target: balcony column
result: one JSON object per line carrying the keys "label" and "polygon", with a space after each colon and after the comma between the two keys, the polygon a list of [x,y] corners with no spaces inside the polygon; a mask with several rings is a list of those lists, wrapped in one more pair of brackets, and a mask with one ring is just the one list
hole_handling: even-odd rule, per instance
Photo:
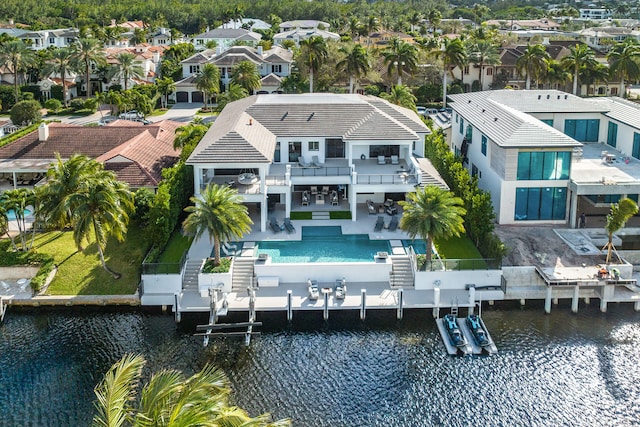
{"label": "balcony column", "polygon": [[267,197],[266,193],[262,193],[263,198],[261,202],[260,203],[260,228],[261,232],[265,232],[266,231],[266,227],[268,212],[268,208]]}
{"label": "balcony column", "polygon": [[[193,168],[194,178],[194,195],[199,195],[201,192],[201,181],[202,177],[203,169],[199,167],[195,167]],[[14,183],[15,181],[15,176],[14,178]]]}
{"label": "balcony column", "polygon": [[350,209],[352,216],[352,221],[356,222],[357,218],[357,207],[356,192],[354,189],[354,185],[357,181],[357,173],[353,169],[352,176],[351,185],[348,186],[349,199]]}

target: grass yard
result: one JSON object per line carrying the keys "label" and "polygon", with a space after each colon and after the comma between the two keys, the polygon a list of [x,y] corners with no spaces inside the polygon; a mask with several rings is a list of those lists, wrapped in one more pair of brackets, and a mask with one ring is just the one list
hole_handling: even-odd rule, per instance
{"label": "grass yard", "polygon": [[466,235],[462,235],[459,237],[455,237],[445,240],[437,241],[435,245],[439,253],[443,258],[450,259],[479,259],[483,258],[471,240]]}
{"label": "grass yard", "polygon": [[172,108],[173,105],[168,105],[168,107],[163,109],[163,108],[156,109],[151,112],[151,113],[147,115],[147,117],[151,117],[164,115],[168,110]]}
{"label": "grass yard", "polygon": [[156,262],[159,263],[178,263],[186,250],[188,250],[193,240],[193,236],[183,236],[178,228],[173,233],[164,251]]}
{"label": "grass yard", "polygon": [[121,243],[114,239],[110,240],[106,247],[105,258],[107,265],[113,270],[122,274],[121,278],[116,280],[102,268],[95,242],[89,245],[81,252],[77,251],[71,232],[50,232],[37,235],[34,246],[35,250],[53,255],[59,270],[46,293],[50,295],[92,295],[133,294],[139,284],[141,264],[143,259],[149,248],[148,240],[141,229],[134,225],[130,229],[125,241]]}

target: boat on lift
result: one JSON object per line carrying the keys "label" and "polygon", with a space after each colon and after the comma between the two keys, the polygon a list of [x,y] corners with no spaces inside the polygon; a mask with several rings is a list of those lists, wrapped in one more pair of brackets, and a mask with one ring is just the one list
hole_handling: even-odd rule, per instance
{"label": "boat on lift", "polygon": [[465,338],[457,323],[457,317],[452,314],[446,314],[443,318],[443,323],[453,345],[459,348],[464,347],[467,345],[466,339]]}
{"label": "boat on lift", "polygon": [[487,332],[484,328],[479,316],[474,314],[471,314],[466,317],[466,321],[467,325],[472,333],[473,337],[476,342],[480,347],[484,347],[489,346],[491,342],[488,337],[489,336]]}

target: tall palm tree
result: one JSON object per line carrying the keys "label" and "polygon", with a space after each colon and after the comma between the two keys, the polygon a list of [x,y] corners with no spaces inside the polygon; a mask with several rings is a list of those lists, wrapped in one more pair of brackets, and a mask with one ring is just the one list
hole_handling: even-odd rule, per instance
{"label": "tall palm tree", "polygon": [[253,62],[247,61],[241,61],[232,68],[231,73],[231,82],[244,88],[249,94],[261,87],[261,80],[260,75],[256,66]]}
{"label": "tall palm tree", "polygon": [[45,75],[59,74],[62,80],[63,100],[64,105],[66,108],[68,104],[67,99],[66,74],[71,69],[72,59],[72,51],[68,48],[59,48],[51,51],[51,59],[47,63],[44,70]]}
{"label": "tall palm tree", "polygon": [[5,66],[12,73],[14,82],[14,95],[16,104],[20,99],[18,85],[19,73],[26,70],[31,64],[35,62],[36,58],[35,52],[30,49],[22,40],[13,40],[0,45],[0,66]]}
{"label": "tall palm tree", "polygon": [[391,103],[416,111],[416,104],[417,98],[414,96],[409,87],[402,85],[394,85],[389,93],[381,93],[380,96]]}
{"label": "tall palm tree", "polygon": [[612,78],[618,78],[620,81],[619,92],[619,96],[624,97],[626,94],[626,87],[625,82],[634,80],[640,78],[640,66],[638,62],[640,59],[640,45],[633,39],[629,38],[624,41],[613,45],[607,56],[607,60],[609,64],[610,74]]}
{"label": "tall palm tree", "polygon": [[519,73],[524,73],[526,77],[525,89],[530,90],[532,77],[537,83],[544,74],[545,74],[548,67],[548,62],[551,58],[544,45],[528,45],[522,56],[517,59],[516,64],[516,68]]}
{"label": "tall palm tree", "polygon": [[572,78],[572,74],[561,62],[551,59],[548,62],[546,75],[545,76],[545,81],[552,87],[556,89],[561,88],[565,88],[568,83]]}
{"label": "tall palm tree", "polygon": [[144,72],[143,68],[139,65],[135,63],[135,55],[131,53],[127,52],[122,52],[116,55],[117,66],[116,64],[117,70],[116,77],[124,79],[124,90],[126,91],[128,88],[128,83],[129,79],[134,78],[140,79],[144,78]]}
{"label": "tall palm tree", "polygon": [[201,371],[187,378],[178,370],[165,370],[153,374],[148,382],[143,385],[138,392],[142,378],[142,372],[146,362],[143,356],[127,354],[113,365],[95,389],[96,400],[94,404],[96,411],[92,425],[96,427],[117,427],[125,425],[146,426],[205,426],[263,426],[282,427],[291,425],[288,419],[270,422],[270,414],[264,414],[252,419],[244,410],[229,405],[230,386],[223,372],[207,364]]}
{"label": "tall palm tree", "polygon": [[484,72],[484,66],[487,65],[492,66],[499,65],[501,62],[497,46],[492,42],[485,40],[480,40],[471,44],[468,53],[468,58],[470,62],[476,64],[479,69],[479,75],[480,91],[484,90],[483,80]]}
{"label": "tall palm tree", "polygon": [[250,95],[245,88],[239,85],[234,83],[230,83],[228,90],[218,96],[217,102],[216,111],[221,112],[225,108],[228,103],[241,99],[245,98]]}
{"label": "tall palm tree", "polygon": [[92,92],[90,79],[91,75],[91,65],[93,64],[97,67],[102,65],[106,65],[105,55],[100,42],[98,39],[90,38],[80,38],[72,46],[72,63],[75,67],[84,71],[85,72],[86,94],[87,98],[92,96]]}
{"label": "tall palm tree", "polygon": [[196,88],[204,93],[204,105],[206,110],[208,107],[208,102],[213,95],[214,94],[219,92],[220,88],[220,73],[218,67],[211,63],[207,63],[202,66],[198,75],[194,79],[194,81]]}
{"label": "tall palm tree", "polygon": [[163,108],[167,108],[168,102],[168,98],[169,94],[176,90],[176,86],[174,80],[170,77],[160,78],[155,80],[157,81],[155,82],[159,92],[162,94],[161,102]]}
{"label": "tall palm tree", "polygon": [[10,210],[13,212],[18,229],[21,246],[19,250],[26,251],[30,249],[28,245],[27,230],[25,214],[25,210],[28,206],[35,207],[35,193],[33,189],[22,188],[18,188],[4,191],[0,197],[0,203],[6,211]]}
{"label": "tall palm tree", "polygon": [[608,236],[607,251],[606,263],[608,264],[611,260],[612,253],[615,249],[613,243],[613,235],[618,231],[625,226],[626,223],[630,218],[638,213],[638,206],[632,199],[624,198],[617,203],[612,205],[609,213],[606,218],[605,227]]}
{"label": "tall palm tree", "polygon": [[427,12],[426,17],[432,30],[432,34],[436,35],[438,26],[440,24],[442,17],[441,12],[437,9],[431,9]]}
{"label": "tall palm tree", "polygon": [[[585,68],[580,71],[581,78],[580,76],[581,81],[587,85],[587,94],[590,92],[589,87],[598,83],[599,82],[608,82],[609,78],[609,68],[606,64],[598,63],[592,68]],[[595,96],[595,87],[593,93]]]}
{"label": "tall palm tree", "polygon": [[561,64],[573,72],[573,95],[577,95],[578,91],[580,74],[580,70],[584,68],[591,68],[595,67],[597,63],[594,52],[587,44],[576,44],[575,46],[569,47],[570,54],[561,59]]}
{"label": "tall palm tree", "polygon": [[208,128],[206,125],[198,124],[190,124],[178,127],[175,132],[176,135],[174,139],[174,149],[178,150],[191,145],[195,147],[197,144],[207,132]]}
{"label": "tall palm tree", "polygon": [[78,191],[69,196],[69,205],[73,207],[72,215],[73,237],[78,250],[83,251],[83,241],[90,242],[93,237],[96,241],[97,247],[102,267],[116,279],[120,278],[121,274],[110,269],[106,264],[104,252],[109,237],[114,237],[119,241],[123,241],[127,230],[129,215],[134,209],[133,195],[129,190],[128,185],[117,180],[114,173],[102,169],[102,164],[98,164],[98,173],[92,176],[84,182]]}
{"label": "tall palm tree", "polygon": [[346,56],[341,61],[337,63],[336,68],[340,71],[346,73],[349,77],[349,93],[353,93],[355,81],[359,78],[366,75],[371,69],[371,61],[368,51],[359,44],[356,44],[351,47],[345,46],[340,47],[339,51]]}
{"label": "tall palm tree", "polygon": [[418,52],[415,46],[396,37],[391,39],[388,47],[382,52],[384,63],[387,67],[388,74],[391,75],[396,71],[398,78],[397,85],[402,85],[402,73],[412,74],[416,71],[418,60]]}
{"label": "tall palm tree", "polygon": [[310,93],[313,93],[313,81],[314,73],[318,71],[328,56],[326,41],[320,36],[313,36],[305,40],[300,41],[300,49],[299,54],[302,62],[309,70],[309,83]]}
{"label": "tall palm tree", "polygon": [[443,48],[434,52],[436,56],[441,57],[443,64],[443,106],[446,107],[447,85],[447,75],[456,67],[463,69],[466,65],[468,60],[465,47],[461,40],[457,38],[453,39],[449,39],[445,38],[444,41]]}
{"label": "tall palm tree", "polygon": [[20,251],[19,250],[17,245],[16,245],[14,237],[12,233],[10,233],[9,226],[8,209],[3,202],[2,204],[0,199],[0,234],[5,235],[10,240],[12,249],[16,252]]}
{"label": "tall palm tree", "polygon": [[400,221],[400,228],[406,232],[413,239],[420,236],[426,243],[426,261],[431,262],[433,241],[437,239],[443,239],[458,236],[465,231],[463,224],[463,217],[466,213],[462,199],[454,196],[450,191],[434,186],[428,186],[423,189],[407,195],[408,200],[399,202],[404,212]]}
{"label": "tall palm tree", "polygon": [[195,196],[191,197],[191,202],[195,204],[184,209],[189,214],[183,223],[183,227],[186,232],[194,234],[199,239],[206,231],[213,244],[215,265],[220,265],[220,248],[221,244],[232,239],[238,239],[251,230],[252,221],[249,216],[247,207],[242,204],[236,190],[228,187],[215,184],[209,184],[199,197]]}
{"label": "tall palm tree", "polygon": [[370,15],[367,19],[366,26],[367,34],[369,35],[379,30],[380,28],[380,23],[379,19],[375,16],[374,15]]}

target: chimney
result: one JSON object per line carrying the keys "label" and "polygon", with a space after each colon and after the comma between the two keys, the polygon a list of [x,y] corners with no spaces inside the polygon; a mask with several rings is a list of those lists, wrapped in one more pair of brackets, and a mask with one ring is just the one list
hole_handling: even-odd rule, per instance
{"label": "chimney", "polygon": [[257,54],[259,55],[263,55],[263,46],[257,46]]}
{"label": "chimney", "polygon": [[250,118],[249,121],[249,126],[252,126],[253,122],[252,118]]}
{"label": "chimney", "polygon": [[38,131],[39,141],[43,142],[47,140],[49,136],[49,132],[48,125],[44,122],[38,127]]}

